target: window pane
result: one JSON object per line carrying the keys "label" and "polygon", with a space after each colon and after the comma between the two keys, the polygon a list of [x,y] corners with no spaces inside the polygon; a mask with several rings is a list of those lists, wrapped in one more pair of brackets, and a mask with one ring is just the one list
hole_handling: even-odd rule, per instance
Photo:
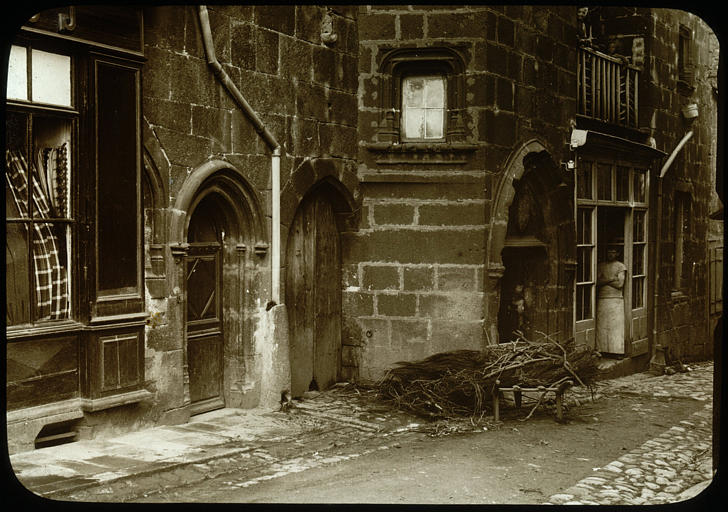
{"label": "window pane", "polygon": [[188,321],[207,319],[211,319],[217,317],[217,273],[217,261],[213,258],[198,258],[188,262],[187,277],[187,287]]}
{"label": "window pane", "polygon": [[633,178],[634,200],[636,202],[646,202],[646,172],[643,170],[634,170]]}
{"label": "window pane", "polygon": [[39,185],[38,195],[48,212],[45,218],[70,217],[71,163],[70,157],[71,141],[71,121],[59,118],[35,116],[33,122],[34,171],[36,171]]}
{"label": "window pane", "polygon": [[68,273],[68,231],[67,227],[50,223],[38,223],[33,225],[33,246],[34,286],[36,299],[35,320],[54,320],[68,318],[70,301]]}
{"label": "window pane", "polygon": [[616,199],[619,201],[629,201],[629,168],[619,166],[617,169],[616,190]]}
{"label": "window pane", "polygon": [[[30,290],[28,260],[28,224],[6,223],[6,317],[7,325],[15,325],[30,322]],[[8,203],[8,194],[6,189],[6,206],[12,205],[12,199]]]}
{"label": "window pane", "polygon": [[645,218],[646,212],[637,210],[633,211],[633,242],[645,242]]}
{"label": "window pane", "polygon": [[592,282],[592,254],[593,250],[592,247],[578,247],[578,257],[577,280],[579,282]]}
{"label": "window pane", "polygon": [[409,77],[404,79],[404,84],[403,89],[404,93],[403,102],[403,107],[424,107],[424,77]]}
{"label": "window pane", "polygon": [[584,320],[592,317],[591,296],[592,285],[578,285],[576,291],[576,320]]}
{"label": "window pane", "polygon": [[67,106],[71,106],[71,60],[69,56],[50,53],[38,50],[32,50],[32,101]]}
{"label": "window pane", "polygon": [[579,208],[577,218],[577,244],[592,244],[592,216],[593,208]]}
{"label": "window pane", "polygon": [[632,279],[632,309],[636,309],[644,306],[644,277],[636,277]]}
{"label": "window pane", "polygon": [[98,236],[98,281],[100,290],[129,291],[136,288],[138,272],[139,230],[138,226],[140,215],[137,194],[138,150],[137,145],[137,103],[136,70],[99,63],[97,68],[98,98],[98,172],[97,232]]}
{"label": "window pane", "polygon": [[598,164],[598,200],[612,200],[612,190],[611,186],[612,176],[612,167],[608,164]]}
{"label": "window pane", "polygon": [[11,99],[28,100],[27,63],[27,48],[18,46],[12,46],[10,52],[7,85],[7,98]]}
{"label": "window pane", "polygon": [[425,82],[426,86],[426,106],[430,108],[436,108],[440,109],[444,108],[445,89],[443,77],[428,77]]}
{"label": "window pane", "polygon": [[583,161],[577,169],[577,198],[591,199],[593,198],[592,189],[592,162]]}
{"label": "window pane", "polygon": [[404,136],[407,138],[424,138],[425,121],[425,110],[421,108],[409,108],[404,111],[404,124],[405,132]]}
{"label": "window pane", "polygon": [[635,244],[633,247],[633,259],[632,272],[634,276],[640,275],[644,275],[644,251],[645,247],[644,244]]}
{"label": "window pane", "polygon": [[426,112],[426,127],[425,138],[443,138],[443,110],[429,109]]}

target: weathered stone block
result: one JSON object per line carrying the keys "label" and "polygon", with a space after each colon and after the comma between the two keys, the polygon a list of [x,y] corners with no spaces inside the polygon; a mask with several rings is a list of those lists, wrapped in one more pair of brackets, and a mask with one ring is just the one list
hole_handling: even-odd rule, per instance
{"label": "weathered stone block", "polygon": [[429,322],[425,320],[403,320],[393,319],[391,322],[391,341],[393,347],[403,346],[409,344],[425,344],[428,340],[428,326]]}
{"label": "weathered stone block", "polygon": [[476,291],[475,284],[475,269],[471,267],[437,266],[437,280],[438,290],[447,291]]}
{"label": "weathered stone block", "polygon": [[405,294],[401,292],[397,294],[385,294],[381,293],[377,294],[377,314],[381,316],[390,316],[395,317],[410,316],[414,316],[416,312],[416,295],[412,294]]}
{"label": "weathered stone block", "polygon": [[400,38],[403,40],[424,38],[424,16],[420,14],[399,15],[400,25]]}
{"label": "weathered stone block", "polygon": [[362,285],[365,290],[383,290],[388,289],[399,290],[400,286],[399,267],[392,265],[367,265],[363,266]]}
{"label": "weathered stone block", "polygon": [[385,204],[372,204],[374,223],[376,225],[412,225],[414,220],[414,206],[402,204]]}
{"label": "weathered stone block", "polygon": [[497,38],[499,43],[507,46],[513,46],[515,37],[515,29],[514,25],[512,21],[504,17],[498,17],[497,34]]}
{"label": "weathered stone block", "polygon": [[313,75],[314,81],[323,84],[333,85],[335,81],[336,65],[336,54],[330,49],[323,47],[313,46]]}
{"label": "weathered stone block", "polygon": [[418,221],[420,225],[456,226],[463,225],[480,225],[484,224],[484,207],[482,203],[469,203],[463,204],[451,203],[449,204],[437,204],[421,205],[418,207],[419,217]]}
{"label": "weathered stone block", "polygon": [[419,300],[419,316],[456,321],[473,321],[481,319],[483,310],[483,301],[482,294],[474,293],[451,293],[445,294],[420,295]]}
{"label": "weathered stone block", "polygon": [[309,44],[290,37],[280,36],[279,40],[280,52],[280,74],[290,79],[294,79],[309,82],[313,79],[313,74],[312,46]]}
{"label": "weathered stone block", "polygon": [[279,35],[277,33],[266,30],[257,29],[256,34],[256,45],[255,58],[257,71],[265,73],[276,74],[278,71]]}
{"label": "weathered stone block", "polygon": [[342,294],[342,310],[346,316],[370,316],[374,315],[373,299],[374,295],[370,294],[357,292],[350,292],[344,291]]}
{"label": "weathered stone block", "polygon": [[432,320],[431,346],[434,353],[463,349],[478,350],[484,346],[483,335],[483,328],[481,322],[448,322]]}
{"label": "weathered stone block", "polygon": [[289,5],[283,4],[281,5],[275,5],[255,6],[255,19],[258,25],[276,31],[289,35],[293,35],[295,28],[295,5]]}
{"label": "weathered stone block", "polygon": [[428,36],[432,38],[457,37],[462,37],[467,35],[474,36],[480,36],[486,32],[486,21],[481,13],[443,13],[441,14],[432,14],[428,16]]}
{"label": "weathered stone block", "polygon": [[395,38],[395,17],[387,14],[369,14],[359,16],[359,37],[360,41],[375,40],[391,40]]}
{"label": "weathered stone block", "polygon": [[411,266],[407,266],[403,268],[403,289],[408,291],[421,290],[434,290],[435,286],[434,281],[434,268],[431,266],[419,266],[415,267]]}

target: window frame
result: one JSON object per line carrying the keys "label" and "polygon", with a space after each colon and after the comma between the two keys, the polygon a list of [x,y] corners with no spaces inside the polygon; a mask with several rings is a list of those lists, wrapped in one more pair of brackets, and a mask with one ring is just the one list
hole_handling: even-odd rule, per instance
{"label": "window frame", "polygon": [[[458,143],[464,141],[464,129],[461,121],[464,110],[464,89],[465,61],[461,53],[454,48],[443,46],[441,47],[411,48],[400,48],[390,51],[383,55],[380,67],[380,90],[382,118],[377,136],[380,141],[396,144],[403,143],[426,146],[430,145]],[[444,77],[445,85],[445,98],[443,128],[443,137],[439,139],[411,139],[404,137],[402,125],[402,95],[404,78],[410,76],[426,76],[429,75],[440,75]]]}
{"label": "window frame", "polygon": [[[444,142],[446,139],[448,123],[447,92],[448,94],[447,80],[447,76],[441,73],[414,73],[401,75],[400,94],[400,139],[404,142]],[[443,87],[442,102],[442,107],[438,108],[442,113],[442,123],[441,128],[442,136],[438,137],[427,137],[427,116],[424,120],[424,137],[409,137],[405,134],[407,129],[406,122],[405,109],[408,108],[405,104],[405,81],[416,78],[429,79],[438,78],[442,80]],[[423,107],[408,107],[411,108],[422,108],[426,113],[429,109],[436,110],[432,107],[428,107],[426,103]],[[425,88],[427,87],[427,83],[425,83]],[[423,93],[425,97],[428,94]]]}
{"label": "window frame", "polygon": [[[78,187],[80,172],[78,165],[78,149],[80,141],[79,126],[81,115],[79,110],[78,83],[79,55],[72,45],[57,45],[39,39],[25,38],[21,36],[12,41],[12,46],[24,47],[26,51],[27,99],[15,98],[11,99],[5,98],[6,113],[4,123],[8,122],[10,116],[17,115],[24,120],[24,156],[27,162],[35,152],[34,134],[37,127],[35,120],[44,119],[51,123],[54,119],[61,123],[69,123],[69,145],[67,159],[70,168],[69,177],[67,214],[63,217],[56,216],[44,219],[34,215],[35,208],[30,207],[27,218],[6,216],[6,231],[10,224],[28,226],[27,231],[33,230],[32,226],[43,224],[58,226],[65,226],[65,266],[67,285],[67,314],[60,318],[37,318],[36,276],[33,269],[34,251],[30,237],[26,246],[27,287],[29,308],[27,321],[13,324],[6,324],[6,335],[22,335],[29,330],[36,332],[57,329],[63,330],[77,326],[80,313],[78,299],[81,288],[80,277],[78,271],[77,256],[79,245],[78,227],[79,223],[78,200]],[[33,83],[32,56],[35,50],[69,57],[69,73],[70,105],[62,105],[33,101]],[[5,150],[9,149],[7,138]]]}

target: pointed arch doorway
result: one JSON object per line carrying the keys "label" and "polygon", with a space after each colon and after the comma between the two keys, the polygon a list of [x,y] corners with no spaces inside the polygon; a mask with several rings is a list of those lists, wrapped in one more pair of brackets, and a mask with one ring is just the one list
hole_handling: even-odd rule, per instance
{"label": "pointed arch doorway", "polygon": [[222,315],[223,282],[222,277],[222,246],[226,230],[225,220],[219,205],[214,199],[214,195],[207,195],[195,207],[190,218],[187,238],[189,246],[184,265],[187,295],[186,320],[187,358],[191,414],[197,414],[224,407],[225,403],[223,396],[223,357],[224,337]]}
{"label": "pointed arch doorway", "polygon": [[309,390],[325,389],[335,383],[340,371],[341,337],[341,269],[340,241],[330,189],[319,186],[308,194],[301,203],[295,215],[289,234],[286,258],[286,303],[288,307],[291,374],[291,394],[296,397]]}

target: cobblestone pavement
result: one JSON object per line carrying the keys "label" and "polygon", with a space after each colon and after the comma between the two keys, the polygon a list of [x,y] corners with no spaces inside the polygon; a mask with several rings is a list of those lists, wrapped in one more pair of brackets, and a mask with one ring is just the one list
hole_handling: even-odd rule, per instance
{"label": "cobblestone pavement", "polygon": [[[709,484],[713,476],[712,463],[712,399],[713,363],[701,363],[690,367],[690,372],[655,377],[645,373],[632,375],[599,383],[595,396],[625,394],[670,399],[692,399],[705,402],[704,408],[658,436],[603,467],[594,468],[594,474],[581,480],[571,487],[551,496],[546,504],[619,505],[665,504],[686,500],[698,494]],[[576,390],[571,395],[571,400],[583,400],[587,398],[586,390]]]}

